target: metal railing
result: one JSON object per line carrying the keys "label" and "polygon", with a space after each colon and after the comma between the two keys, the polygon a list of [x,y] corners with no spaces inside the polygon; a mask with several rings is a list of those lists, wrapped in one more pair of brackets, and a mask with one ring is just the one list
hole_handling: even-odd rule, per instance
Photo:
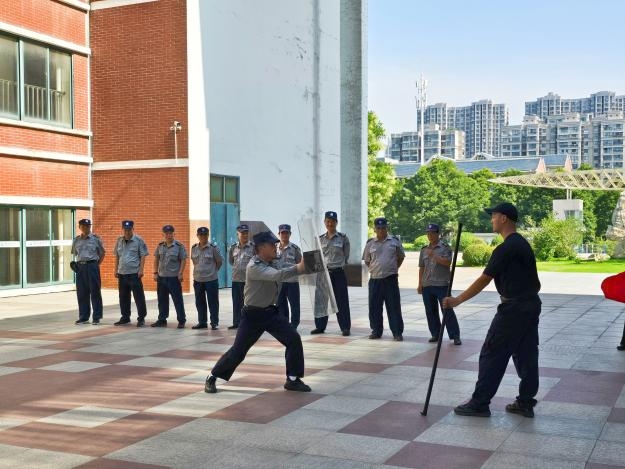
{"label": "metal railing", "polygon": [[[52,90],[41,86],[25,84],[23,88],[24,92],[23,101],[23,116],[30,118],[60,122],[68,122],[66,110],[69,107],[64,100],[68,98],[65,91]],[[7,114],[18,114],[18,109],[17,82],[9,80],[0,79],[0,113]]]}

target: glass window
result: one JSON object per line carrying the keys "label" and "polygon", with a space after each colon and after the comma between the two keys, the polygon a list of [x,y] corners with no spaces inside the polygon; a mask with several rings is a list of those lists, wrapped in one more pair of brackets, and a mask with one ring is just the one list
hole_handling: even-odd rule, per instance
{"label": "glass window", "polygon": [[49,224],[50,210],[46,208],[29,208],[25,210],[26,214],[25,218],[26,274],[26,280],[27,284],[38,284],[50,282],[50,268],[51,246]]}
{"label": "glass window", "polygon": [[18,41],[0,36],[0,115],[5,115],[18,116],[18,95],[17,80],[18,76],[17,72],[18,68]]}
{"label": "glass window", "polygon": [[52,267],[52,282],[73,281],[73,273],[68,265],[72,259],[71,252],[71,247],[73,235],[73,213],[71,209],[51,209]]}
{"label": "glass window", "polygon": [[232,203],[238,203],[239,199],[238,183],[238,178],[227,177],[229,178],[225,178],[225,202]]}
{"label": "glass window", "polygon": [[50,120],[56,122],[67,125],[71,125],[71,56],[68,54],[50,50]]}
{"label": "glass window", "polygon": [[43,47],[28,43],[24,43],[23,48],[23,65],[24,75],[23,94],[24,116],[28,118],[39,119],[47,119],[48,111],[47,74],[48,67],[47,58],[47,50]]}
{"label": "glass window", "polygon": [[20,231],[20,208],[0,207],[0,267],[0,287],[17,286],[21,286],[21,280]]}
{"label": "glass window", "polygon": [[219,176],[211,176],[210,181],[210,202],[224,202],[224,192],[223,188],[224,182],[223,178]]}

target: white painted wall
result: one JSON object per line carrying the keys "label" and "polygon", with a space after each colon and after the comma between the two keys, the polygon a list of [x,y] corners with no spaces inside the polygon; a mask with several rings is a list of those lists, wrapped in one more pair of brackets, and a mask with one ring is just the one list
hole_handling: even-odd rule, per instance
{"label": "white painted wall", "polygon": [[[241,219],[263,221],[275,231],[279,223],[296,224],[301,217],[312,214],[322,228],[323,211],[334,210],[342,214],[341,199],[341,115],[340,44],[341,2],[333,0],[187,0],[196,4],[197,18],[188,18],[201,26],[199,42],[187,45],[202,60],[189,61],[189,76],[203,74],[205,88],[199,91],[197,83],[189,82],[189,101],[195,104],[195,109],[190,108],[189,120],[206,121],[206,132],[210,132],[210,173],[239,176],[241,185]],[[206,137],[189,135],[190,143],[207,141]],[[357,210],[362,211],[362,200],[366,204],[366,197],[355,202]],[[194,151],[190,147],[190,171]],[[190,124],[190,132],[205,132],[200,127],[193,131]],[[355,233],[349,237],[359,238],[361,233]],[[362,181],[354,181],[354,185],[361,186]]]}

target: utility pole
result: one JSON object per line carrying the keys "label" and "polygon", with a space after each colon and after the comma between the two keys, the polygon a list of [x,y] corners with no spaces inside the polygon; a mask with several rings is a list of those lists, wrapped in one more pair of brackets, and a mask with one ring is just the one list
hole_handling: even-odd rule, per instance
{"label": "utility pole", "polygon": [[424,153],[424,113],[427,102],[427,82],[421,73],[419,80],[416,83],[417,93],[416,100],[417,112],[420,112],[420,127],[419,131],[420,137],[420,162],[422,166],[425,162]]}

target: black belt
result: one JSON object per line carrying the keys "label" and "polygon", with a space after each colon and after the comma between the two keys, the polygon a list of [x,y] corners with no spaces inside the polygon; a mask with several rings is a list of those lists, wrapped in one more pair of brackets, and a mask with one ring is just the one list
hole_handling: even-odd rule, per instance
{"label": "black belt", "polygon": [[246,312],[270,312],[277,311],[278,307],[276,305],[272,305],[265,307],[258,307],[246,305],[244,305],[242,309]]}
{"label": "black belt", "polygon": [[538,298],[538,294],[532,294],[530,295],[526,295],[514,297],[508,297],[500,296],[500,299],[501,303],[507,303],[511,302],[524,301],[533,300]]}
{"label": "black belt", "polygon": [[328,268],[328,272],[331,273],[345,270],[342,268],[344,267],[340,267],[336,268]]}
{"label": "black belt", "polygon": [[78,264],[89,264],[96,263],[99,261],[97,260],[89,260],[87,261],[77,261]]}

